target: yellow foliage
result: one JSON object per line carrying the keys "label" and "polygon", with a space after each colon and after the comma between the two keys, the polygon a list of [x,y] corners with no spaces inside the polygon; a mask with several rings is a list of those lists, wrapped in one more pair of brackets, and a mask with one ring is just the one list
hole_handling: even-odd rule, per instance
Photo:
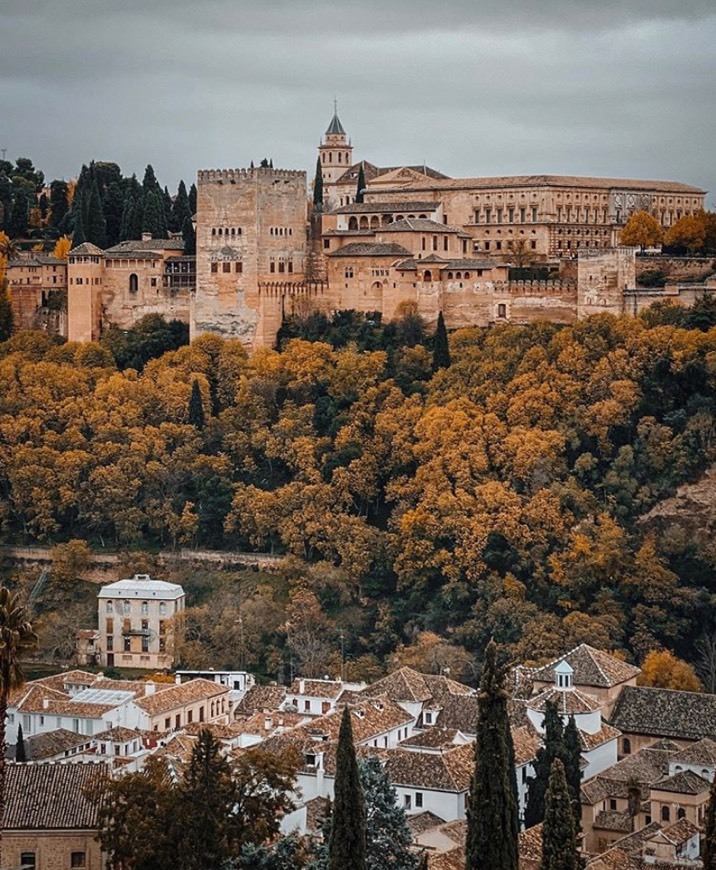
{"label": "yellow foliage", "polygon": [[62,236],[56,243],[53,254],[57,259],[66,260],[72,247],[71,240],[68,236]]}
{"label": "yellow foliage", "polygon": [[654,650],[647,655],[641,666],[642,672],[638,679],[640,685],[697,692],[702,691],[702,685],[691,665],[675,656],[668,650]]}

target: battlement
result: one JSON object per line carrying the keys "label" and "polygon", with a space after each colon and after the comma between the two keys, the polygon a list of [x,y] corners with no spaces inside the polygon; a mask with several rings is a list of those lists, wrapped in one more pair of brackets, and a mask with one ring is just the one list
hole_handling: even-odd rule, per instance
{"label": "battlement", "polygon": [[282,297],[286,296],[291,297],[315,295],[313,296],[323,295],[328,287],[327,282],[321,281],[302,281],[298,282],[278,281],[276,282],[259,282],[259,295],[271,297]]}
{"label": "battlement", "polygon": [[578,253],[578,260],[595,259],[601,259],[610,255],[619,254],[627,257],[632,256],[639,250],[637,247],[623,246],[618,246],[607,248],[601,248],[580,249]]}
{"label": "battlement", "polygon": [[257,179],[263,181],[269,181],[281,179],[306,179],[306,172],[302,170],[292,170],[276,169],[269,167],[251,167],[247,168],[198,170],[197,175],[198,184],[212,183],[217,184],[235,184],[240,181]]}

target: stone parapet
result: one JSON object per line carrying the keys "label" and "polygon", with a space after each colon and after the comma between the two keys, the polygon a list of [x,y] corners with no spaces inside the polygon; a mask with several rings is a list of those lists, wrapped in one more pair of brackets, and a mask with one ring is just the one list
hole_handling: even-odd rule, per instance
{"label": "stone parapet", "polygon": [[232,184],[244,180],[253,178],[260,175],[262,179],[272,178],[277,179],[289,179],[306,178],[306,173],[302,170],[291,170],[275,169],[268,167],[254,167],[252,168],[218,169],[198,170],[197,177],[199,183]]}

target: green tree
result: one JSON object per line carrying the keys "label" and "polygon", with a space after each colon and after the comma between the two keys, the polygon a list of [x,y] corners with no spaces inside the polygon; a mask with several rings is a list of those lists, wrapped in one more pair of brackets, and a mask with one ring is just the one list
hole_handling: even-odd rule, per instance
{"label": "green tree", "polygon": [[171,213],[169,227],[173,232],[182,232],[185,220],[191,220],[192,214],[190,209],[188,193],[184,181],[180,180],[177,191],[177,194],[171,206]]}
{"label": "green tree", "polygon": [[313,204],[316,210],[320,210],[323,204],[323,179],[321,162],[320,157],[317,160],[315,178],[313,188]]}
{"label": "green tree", "polygon": [[563,733],[564,756],[563,760],[566,780],[575,817],[575,830],[579,831],[581,827],[581,770],[580,766],[581,758],[581,743],[579,733],[574,716],[571,715]]}
{"label": "green tree", "polygon": [[199,430],[203,430],[205,426],[205,417],[201,392],[198,380],[195,378],[192,383],[192,388],[188,410],[188,422]]}
{"label": "green tree", "polygon": [[631,215],[621,232],[620,241],[622,245],[641,247],[642,252],[645,248],[659,246],[663,240],[664,233],[660,223],[653,215],[645,211],[640,211]]}
{"label": "green tree", "polygon": [[7,282],[3,280],[0,283],[0,342],[6,341],[12,335],[13,327],[13,318],[12,307],[7,286]]}
{"label": "green tree", "polygon": [[234,790],[230,765],[221,752],[221,746],[209,731],[204,729],[200,733],[184,778],[178,789],[178,806],[183,830],[180,847],[180,866],[185,870],[203,870],[208,867],[220,867],[224,859],[231,854],[231,830],[234,811]]}
{"label": "green tree", "polygon": [[507,710],[507,693],[504,687],[504,669],[497,663],[497,646],[491,640],[485,651],[485,657],[480,685],[475,753],[475,768],[471,782],[467,813],[468,821],[466,844],[466,870],[518,870],[518,809],[513,785],[514,771],[514,750],[510,748],[511,740]]}
{"label": "green tree", "polygon": [[540,823],[544,819],[546,794],[553,762],[557,758],[564,759],[565,755],[563,724],[556,707],[555,703],[550,702],[546,704],[543,726],[545,735],[544,744],[537,752],[534,765],[535,774],[527,780],[528,791],[525,812],[525,826],[528,828]]}
{"label": "green tree", "polygon": [[448,336],[442,311],[440,311],[438,318],[434,341],[432,367],[434,373],[442,368],[449,368],[451,364],[451,360],[448,341]]}
{"label": "green tree", "polygon": [[245,844],[236,865],[237,870],[299,870],[306,867],[311,857],[310,845],[307,839],[295,833],[291,833],[271,845],[259,844]]}
{"label": "green tree", "polygon": [[702,844],[702,852],[703,870],[716,870],[716,776],[711,785],[709,799],[704,820]]}
{"label": "green tree", "polygon": [[189,203],[190,213],[192,217],[196,214],[197,208],[197,190],[196,186],[193,182],[189,190]]}
{"label": "green tree", "polygon": [[363,161],[361,162],[358,175],[355,203],[364,203],[364,192],[366,185],[366,180]]}
{"label": "green tree", "polygon": [[131,240],[132,236],[132,231],[134,218],[135,202],[134,197],[130,194],[123,199],[123,207],[120,226],[119,241]]}
{"label": "green tree", "polygon": [[121,233],[124,214],[124,195],[120,185],[117,181],[113,181],[106,190],[103,201],[103,210],[105,219],[107,247],[111,247],[117,244],[121,239]]}
{"label": "green tree", "polygon": [[196,254],[196,235],[192,218],[187,216],[184,221],[182,228],[182,237],[184,244],[184,254],[188,256],[192,256]]}
{"label": "green tree", "polygon": [[11,239],[18,239],[26,237],[28,230],[30,210],[31,206],[34,205],[34,196],[31,190],[23,186],[14,185],[14,192],[11,213],[8,225],[8,234]]}
{"label": "green tree", "polygon": [[542,858],[539,870],[580,870],[580,860],[578,855],[573,813],[570,804],[570,797],[565,776],[564,766],[561,760],[557,758],[552,765],[546,797],[546,807],[542,835]]}
{"label": "green tree", "polygon": [[353,740],[350,711],[347,705],[343,711],[337,748],[335,786],[335,794],[331,822],[331,829],[328,850],[328,870],[367,870],[366,855],[366,815],[364,799]]}
{"label": "green tree", "polygon": [[27,761],[26,747],[25,746],[24,737],[21,724],[18,725],[17,737],[15,751],[15,761],[19,763],[26,763]]}
{"label": "green tree", "polygon": [[72,210],[73,220],[72,248],[76,248],[88,240],[86,231],[82,196],[78,189],[76,190],[73,202],[73,206]]}
{"label": "green tree", "polygon": [[107,246],[107,229],[98,185],[96,179],[91,184],[88,208],[88,221],[86,229],[87,240],[104,250]]}
{"label": "green tree", "polygon": [[54,180],[50,186],[50,212],[49,221],[50,225],[58,228],[63,224],[69,208],[68,197],[68,184],[63,180]]}
{"label": "green tree", "polygon": [[32,627],[27,609],[22,602],[19,595],[2,586],[0,590],[0,866],[2,866],[2,831],[5,806],[6,760],[7,747],[6,732],[8,702],[10,694],[21,687],[25,680],[20,662],[37,644],[37,637]]}
{"label": "green tree", "polygon": [[142,233],[150,233],[153,238],[158,239],[167,238],[166,218],[164,208],[163,196],[161,190],[157,188],[146,193],[144,197],[144,205],[142,219]]}

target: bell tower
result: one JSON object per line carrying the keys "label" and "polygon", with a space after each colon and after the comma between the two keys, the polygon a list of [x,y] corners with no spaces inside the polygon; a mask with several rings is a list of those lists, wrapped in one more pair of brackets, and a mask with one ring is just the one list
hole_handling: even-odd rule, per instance
{"label": "bell tower", "polygon": [[333,183],[351,166],[353,147],[348,139],[344,128],[337,114],[337,101],[334,100],[334,112],[331,122],[324,135],[323,141],[319,146],[319,159],[321,164],[323,183],[329,185]]}

